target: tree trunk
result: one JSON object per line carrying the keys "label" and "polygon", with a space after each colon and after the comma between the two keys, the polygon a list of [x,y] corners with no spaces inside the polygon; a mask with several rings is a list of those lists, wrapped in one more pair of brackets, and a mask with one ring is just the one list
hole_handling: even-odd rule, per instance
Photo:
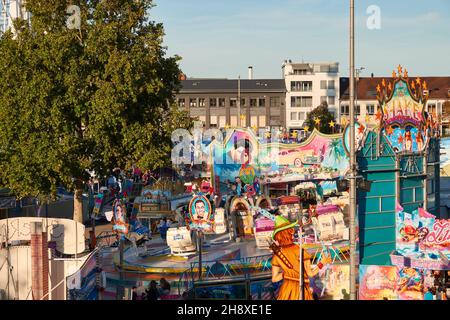
{"label": "tree trunk", "polygon": [[74,205],[73,220],[77,221],[78,222],[83,223],[83,206],[82,197],[83,189],[79,186],[78,185],[76,191],[75,189],[74,200]]}

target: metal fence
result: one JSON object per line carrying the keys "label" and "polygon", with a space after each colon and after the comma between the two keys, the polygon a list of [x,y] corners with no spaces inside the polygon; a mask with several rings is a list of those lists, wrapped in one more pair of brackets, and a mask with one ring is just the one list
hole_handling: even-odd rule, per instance
{"label": "metal fence", "polygon": [[[202,272],[201,282],[215,281],[248,280],[252,278],[266,274],[270,274],[271,270],[271,264],[272,254],[234,259],[229,259],[209,261],[203,261],[201,266]],[[194,283],[200,279],[198,279],[199,267],[199,262],[192,262],[189,268],[181,274],[178,284],[178,291],[180,295],[184,291],[188,291],[194,287]]]}

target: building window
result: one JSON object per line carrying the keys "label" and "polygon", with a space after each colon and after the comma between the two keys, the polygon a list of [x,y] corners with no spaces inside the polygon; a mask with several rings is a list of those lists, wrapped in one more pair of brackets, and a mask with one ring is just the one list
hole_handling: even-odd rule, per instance
{"label": "building window", "polygon": [[199,107],[205,107],[205,98],[199,98]]}
{"label": "building window", "polygon": [[291,91],[310,92],[312,91],[312,81],[291,81]]}
{"label": "building window", "polygon": [[374,115],[375,113],[375,106],[370,104],[371,105],[366,105],[366,114],[370,115]]}
{"label": "building window", "polygon": [[265,99],[264,98],[260,98],[259,101],[259,107],[265,107]]}
{"label": "building window", "polygon": [[241,106],[246,106],[246,99],[245,98],[241,98]]}
{"label": "building window", "polygon": [[224,116],[218,116],[219,127],[221,128],[225,127],[226,123],[226,117]]}
{"label": "building window", "polygon": [[297,119],[297,112],[291,112],[291,119],[289,120],[293,121],[296,121]]}
{"label": "building window", "polygon": [[434,104],[429,104],[428,107],[428,113],[432,115],[434,118],[436,115],[436,105]]}
{"label": "building window", "polygon": [[299,120],[305,120],[305,112],[299,112]]}
{"label": "building window", "polygon": [[219,107],[225,107],[225,98],[220,98],[218,99],[219,101]]}
{"label": "building window", "polygon": [[210,98],[209,101],[210,107],[217,107],[217,98]]}
{"label": "building window", "polygon": [[355,114],[357,116],[361,115],[360,114],[360,105],[356,105]]}
{"label": "building window", "polygon": [[213,127],[217,127],[218,121],[218,116],[212,115],[214,116],[210,116],[210,126]]}
{"label": "building window", "polygon": [[329,80],[328,83],[328,89],[335,89],[335,81],[333,80]]}
{"label": "building window", "polygon": [[280,103],[280,97],[270,97],[270,107],[279,107]]}
{"label": "building window", "polygon": [[237,116],[230,116],[230,124],[232,127],[236,127],[237,125]]}
{"label": "building window", "polygon": [[293,72],[294,75],[305,75],[309,73],[307,69],[294,69]]}
{"label": "building window", "polygon": [[291,107],[300,107],[311,108],[312,106],[312,97],[291,97]]}
{"label": "building window", "polygon": [[189,106],[192,108],[195,107],[197,107],[197,99],[195,98],[190,98]]}
{"label": "building window", "polygon": [[328,99],[328,105],[334,105],[335,103],[335,96],[329,96]]}
{"label": "building window", "polygon": [[180,98],[179,97],[178,102],[179,107],[184,108],[185,106],[185,98]]}
{"label": "building window", "polygon": [[254,126],[258,127],[258,116],[251,116],[251,121],[250,125],[253,127]]}
{"label": "building window", "polygon": [[251,98],[250,101],[250,106],[252,107],[256,107],[257,105],[257,99]]}
{"label": "building window", "polygon": [[320,83],[320,89],[327,89],[327,81],[325,80],[321,80]]}
{"label": "building window", "polygon": [[340,109],[341,109],[340,111],[341,115],[349,115],[349,105],[341,105]]}
{"label": "building window", "polygon": [[259,127],[265,127],[266,125],[266,117],[264,116],[260,116],[259,119]]}
{"label": "building window", "polygon": [[325,96],[321,96],[320,100],[320,104],[326,103],[327,101],[327,97]]}
{"label": "building window", "polygon": [[230,98],[230,107],[236,107],[237,105],[237,98]]}

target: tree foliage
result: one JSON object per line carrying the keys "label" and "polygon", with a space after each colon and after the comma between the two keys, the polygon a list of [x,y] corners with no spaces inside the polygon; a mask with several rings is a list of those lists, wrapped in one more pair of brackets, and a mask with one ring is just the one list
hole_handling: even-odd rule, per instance
{"label": "tree foliage", "polygon": [[[320,132],[329,134],[333,133],[333,129],[330,125],[331,121],[335,122],[335,119],[332,113],[329,112],[327,103],[323,101],[323,103],[308,113],[305,121],[303,126],[308,126],[311,130],[314,128],[318,129]],[[320,120],[319,124],[316,123],[316,119]]]}
{"label": "tree foliage", "polygon": [[[1,36],[0,43],[0,186],[10,187],[17,196],[29,195],[43,197],[54,193],[60,184],[77,190],[88,178],[87,169],[103,175],[116,166],[123,168],[135,163],[142,167],[152,169],[168,163],[171,146],[170,135],[174,128],[191,125],[187,115],[173,106],[173,94],[179,87],[179,56],[167,57],[165,49],[162,45],[164,33],[162,24],[151,21],[148,15],[153,5],[151,0],[89,0],[67,1],[31,0],[26,2],[26,8],[31,14],[30,22],[18,19],[14,23],[15,32],[8,31]],[[81,10],[81,29],[70,29],[65,25],[69,16],[66,12],[68,5],[78,5]]]}

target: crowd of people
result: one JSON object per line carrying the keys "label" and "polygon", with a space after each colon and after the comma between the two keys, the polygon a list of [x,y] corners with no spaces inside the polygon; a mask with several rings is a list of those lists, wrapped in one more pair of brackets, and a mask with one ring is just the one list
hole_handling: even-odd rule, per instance
{"label": "crowd of people", "polygon": [[137,292],[137,288],[133,286],[132,293],[132,300],[162,300],[170,294],[171,288],[170,284],[165,278],[161,278],[158,284],[155,280],[151,280],[146,290],[139,296]]}
{"label": "crowd of people", "polygon": [[447,276],[443,276],[440,271],[432,271],[427,273],[424,280],[424,300],[446,300],[450,299],[450,283],[446,283],[444,279],[450,279],[450,271],[447,271]]}

